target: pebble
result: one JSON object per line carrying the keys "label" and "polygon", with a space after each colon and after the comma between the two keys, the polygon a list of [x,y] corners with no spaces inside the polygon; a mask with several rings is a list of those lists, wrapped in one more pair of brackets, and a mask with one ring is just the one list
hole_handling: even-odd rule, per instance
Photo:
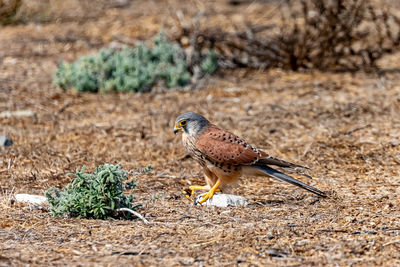
{"label": "pebble", "polygon": [[8,138],[10,137],[4,136],[0,136],[0,146],[11,146],[13,143],[12,139]]}
{"label": "pebble", "polygon": [[284,257],[285,255],[285,253],[277,249],[268,249],[267,252],[268,256],[273,257]]}

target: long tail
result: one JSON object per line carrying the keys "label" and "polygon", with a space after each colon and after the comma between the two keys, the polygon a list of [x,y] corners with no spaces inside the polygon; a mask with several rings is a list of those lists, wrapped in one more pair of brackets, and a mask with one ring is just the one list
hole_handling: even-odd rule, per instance
{"label": "long tail", "polygon": [[251,166],[255,168],[270,176],[289,183],[295,185],[313,193],[321,197],[327,197],[327,195],[323,192],[298,180],[295,179],[287,175],[268,166],[264,165],[260,166],[260,165]]}

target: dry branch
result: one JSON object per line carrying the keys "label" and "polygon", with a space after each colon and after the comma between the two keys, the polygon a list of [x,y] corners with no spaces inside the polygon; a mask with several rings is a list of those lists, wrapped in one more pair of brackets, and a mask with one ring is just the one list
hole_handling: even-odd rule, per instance
{"label": "dry branch", "polygon": [[193,23],[181,23],[181,31],[175,40],[180,41],[189,39],[193,51],[202,51],[208,49],[215,49],[219,54],[221,67],[234,67],[267,68],[276,67],[293,70],[304,69],[314,69],[336,71],[349,70],[354,71],[359,70],[372,71],[378,68],[377,61],[386,55],[398,52],[400,41],[400,19],[385,9],[378,6],[371,0],[305,0],[297,1],[287,0],[284,5],[280,5],[281,15],[279,26],[272,24],[267,21],[262,25],[247,25],[245,31],[227,32],[220,28],[215,28],[200,27],[198,18],[201,14],[195,18]]}
{"label": "dry branch", "polygon": [[133,210],[126,208],[120,208],[116,209],[116,211],[121,212],[121,211],[125,211],[130,213],[134,215],[140,219],[145,223],[147,223],[145,224],[151,223],[139,213]]}

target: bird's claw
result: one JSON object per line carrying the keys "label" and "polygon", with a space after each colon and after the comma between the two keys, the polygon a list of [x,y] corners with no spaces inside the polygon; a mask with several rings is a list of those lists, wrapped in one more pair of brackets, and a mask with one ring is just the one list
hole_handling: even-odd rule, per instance
{"label": "bird's claw", "polygon": [[201,195],[202,199],[197,203],[201,204],[207,200],[212,198],[214,194],[214,193],[210,191]]}
{"label": "bird's claw", "polygon": [[194,191],[191,191],[190,189],[187,189],[183,190],[183,192],[184,193],[186,198],[190,200],[191,200],[192,194],[193,196]]}
{"label": "bird's claw", "polygon": [[218,188],[214,189],[216,190],[211,190],[208,192],[201,195],[202,199],[197,203],[201,204],[207,200],[212,198],[214,196],[215,192],[220,192],[222,191]]}
{"label": "bird's claw", "polygon": [[189,186],[189,188],[188,188],[183,191],[185,195],[186,198],[190,200],[191,200],[191,198],[194,194],[196,190],[205,190],[202,187],[198,186]]}
{"label": "bird's claw", "polygon": [[189,188],[184,190],[185,196],[187,199],[191,200],[191,197],[194,196],[195,191],[200,190],[209,190],[208,192],[201,195],[202,199],[197,203],[201,203],[200,204],[207,200],[207,199],[212,198],[215,192],[222,192],[219,188],[209,189],[209,187],[205,186],[189,186]]}
{"label": "bird's claw", "polygon": [[[207,186],[189,186],[189,188],[184,190],[185,191],[183,191],[186,197],[186,198],[190,199],[193,195],[194,196],[195,191],[202,190],[207,190],[211,189]],[[218,188],[213,192],[220,192],[222,191]]]}

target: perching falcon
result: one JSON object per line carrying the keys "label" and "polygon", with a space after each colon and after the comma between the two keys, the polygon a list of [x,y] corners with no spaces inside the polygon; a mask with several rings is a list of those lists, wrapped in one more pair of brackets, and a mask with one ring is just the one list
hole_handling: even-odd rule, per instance
{"label": "perching falcon", "polygon": [[203,167],[207,186],[190,186],[191,194],[196,190],[207,190],[208,192],[202,195],[202,199],[198,203],[202,203],[208,199],[213,197],[214,193],[220,191],[227,185],[236,182],[243,175],[255,175],[268,176],[276,178],[300,187],[322,197],[326,197],[325,193],[319,190],[270,167],[272,165],[284,168],[307,168],[302,166],[281,160],[270,156],[266,153],[249,145],[246,141],[235,135],[212,124],[205,118],[199,114],[193,112],[189,112],[181,115],[176,119],[174,127],[174,134],[182,130],[182,138],[183,144],[192,157]]}

